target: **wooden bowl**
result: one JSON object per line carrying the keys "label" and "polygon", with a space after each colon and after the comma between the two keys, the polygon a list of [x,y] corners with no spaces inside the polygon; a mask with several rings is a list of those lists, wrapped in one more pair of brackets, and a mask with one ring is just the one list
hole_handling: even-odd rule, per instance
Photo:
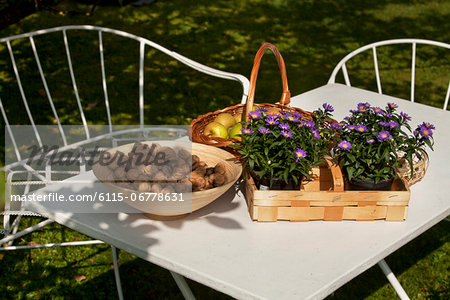
{"label": "wooden bowl", "polygon": [[[96,177],[114,193],[122,193],[124,202],[133,207],[143,212],[148,217],[160,220],[168,220],[177,219],[186,216],[190,213],[204,207],[218,198],[223,194],[235,183],[242,173],[242,166],[237,158],[228,152],[219,148],[197,143],[173,141],[149,141],[141,143],[150,145],[154,143],[174,148],[180,147],[193,152],[191,153],[196,155],[210,167],[214,167],[217,163],[222,162],[226,164],[226,174],[225,172],[226,183],[221,186],[206,190],[189,193],[183,193],[183,197],[189,199],[191,195],[193,200],[184,202],[177,202],[176,211],[174,211],[174,203],[170,202],[146,201],[131,201],[132,193],[135,198],[138,191],[123,187],[117,185],[108,180],[108,167],[97,164],[93,164],[93,171]],[[113,154],[118,151],[125,153],[129,153],[133,149],[134,143],[113,148],[107,151]]]}

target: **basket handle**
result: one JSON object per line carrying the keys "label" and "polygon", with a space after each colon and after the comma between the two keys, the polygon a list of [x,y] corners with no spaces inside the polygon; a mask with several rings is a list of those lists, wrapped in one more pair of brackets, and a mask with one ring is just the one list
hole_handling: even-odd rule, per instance
{"label": "basket handle", "polygon": [[326,162],[330,170],[331,170],[333,183],[333,190],[337,192],[343,192],[344,190],[344,182],[342,173],[341,169],[338,165],[334,164],[331,158],[329,157],[325,157]]}
{"label": "basket handle", "polygon": [[279,104],[289,106],[290,100],[290,92],[288,88],[288,84],[287,80],[286,69],[284,61],[279,51],[276,46],[270,43],[264,43],[259,49],[255,57],[253,67],[251,72],[249,92],[246,104],[246,114],[245,118],[248,122],[248,114],[252,109],[255,94],[256,82],[258,74],[260,63],[262,58],[264,54],[267,49],[271,50],[274,54],[277,60],[281,75],[283,90],[282,95]]}

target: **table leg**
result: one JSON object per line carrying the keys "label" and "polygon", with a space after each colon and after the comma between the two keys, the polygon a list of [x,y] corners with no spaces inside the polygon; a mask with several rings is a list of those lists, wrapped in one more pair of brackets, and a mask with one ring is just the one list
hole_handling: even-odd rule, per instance
{"label": "table leg", "polygon": [[112,251],[112,255],[114,268],[114,272],[116,283],[117,290],[118,294],[119,300],[123,300],[124,299],[123,296],[120,277],[119,270],[119,268],[117,258],[116,248],[115,247],[111,245]]}
{"label": "table leg", "polygon": [[410,299],[400,284],[390,268],[387,264],[384,259],[380,261],[379,260],[378,264],[387,278],[398,295],[402,300],[408,300]]}
{"label": "table leg", "polygon": [[177,285],[181,291],[183,295],[186,300],[195,300],[195,297],[189,287],[184,277],[177,273],[170,271],[171,274],[175,281]]}

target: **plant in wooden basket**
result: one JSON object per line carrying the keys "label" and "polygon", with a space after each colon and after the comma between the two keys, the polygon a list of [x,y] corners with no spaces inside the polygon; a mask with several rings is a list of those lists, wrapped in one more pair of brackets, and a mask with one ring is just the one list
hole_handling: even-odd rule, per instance
{"label": "plant in wooden basket", "polygon": [[248,166],[258,183],[271,187],[280,184],[282,189],[298,189],[299,181],[302,177],[309,178],[311,169],[323,162],[323,157],[329,152],[333,131],[328,125],[333,109],[331,105],[324,104],[323,109],[319,109],[307,116],[303,116],[300,112],[271,109],[260,107],[248,113],[249,121],[243,122],[242,135],[242,144],[237,146],[244,162],[244,166]]}
{"label": "plant in wooden basket", "polygon": [[341,122],[331,126],[338,131],[334,150],[334,155],[341,168],[344,170],[353,189],[373,189],[388,190],[393,180],[396,176],[396,170],[401,164],[400,156],[407,160],[411,167],[413,173],[413,156],[420,158],[426,154],[425,149],[426,145],[432,150],[434,145],[433,135],[434,125],[424,122],[413,131],[409,123],[412,118],[403,112],[398,113],[396,103],[387,103],[385,109],[378,107],[371,107],[369,103],[358,103],[356,110],[350,110],[351,114]]}

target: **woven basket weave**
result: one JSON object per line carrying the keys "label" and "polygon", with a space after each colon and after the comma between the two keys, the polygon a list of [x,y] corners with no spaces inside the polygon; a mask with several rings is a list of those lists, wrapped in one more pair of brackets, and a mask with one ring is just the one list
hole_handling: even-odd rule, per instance
{"label": "woven basket weave", "polygon": [[404,159],[402,159],[402,164],[398,170],[401,175],[405,180],[408,184],[410,186],[418,182],[423,179],[426,173],[429,163],[428,155],[423,151],[421,149],[421,158],[420,158],[413,154],[413,174],[411,177],[411,168],[408,162]]}
{"label": "woven basket weave", "polygon": [[279,102],[281,104],[273,104],[267,103],[257,104],[258,107],[263,108],[269,108],[273,107],[278,108],[284,111],[297,112],[302,114],[305,119],[310,119],[312,114],[311,112],[307,112],[299,108],[289,106],[290,100],[290,93],[288,88],[288,84],[285,65],[284,61],[278,49],[272,44],[268,43],[264,43],[257,52],[255,57],[250,79],[249,93],[246,104],[240,104],[232,106],[213,112],[208,113],[200,116],[191,122],[192,130],[191,136],[192,141],[221,148],[232,153],[239,158],[240,156],[232,145],[241,143],[235,139],[226,139],[218,137],[209,137],[204,134],[204,130],[207,125],[215,119],[218,114],[225,112],[234,115],[241,113],[247,122],[248,120],[248,116],[247,112],[251,111],[254,103],[255,89],[260,64],[262,57],[267,49],[271,50],[274,54],[277,60],[281,75],[283,88],[282,96]]}

